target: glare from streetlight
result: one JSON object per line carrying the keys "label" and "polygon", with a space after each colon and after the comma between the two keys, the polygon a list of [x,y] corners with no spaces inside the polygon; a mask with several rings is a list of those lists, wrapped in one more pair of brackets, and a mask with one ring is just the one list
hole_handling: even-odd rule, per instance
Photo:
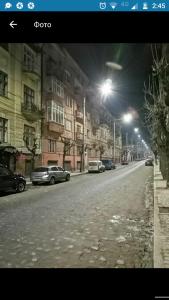
{"label": "glare from streetlight", "polygon": [[139,130],[138,128],[134,128],[134,130],[137,134]]}
{"label": "glare from streetlight", "polygon": [[133,118],[131,113],[128,113],[124,115],[123,116],[122,118],[124,123],[130,123],[131,122]]}
{"label": "glare from streetlight", "polygon": [[138,138],[141,138],[141,135],[138,135]]}
{"label": "glare from streetlight", "polygon": [[101,94],[103,97],[107,97],[112,94],[112,81],[111,79],[107,79],[106,81],[102,83],[99,89],[101,93]]}

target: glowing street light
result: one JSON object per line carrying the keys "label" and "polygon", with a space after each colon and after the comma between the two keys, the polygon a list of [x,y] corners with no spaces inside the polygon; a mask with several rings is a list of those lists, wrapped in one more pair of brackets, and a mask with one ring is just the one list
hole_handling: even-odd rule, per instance
{"label": "glowing street light", "polygon": [[122,116],[124,117],[122,119],[124,123],[130,123],[131,122],[133,118],[131,113],[128,113]]}
{"label": "glowing street light", "polygon": [[103,97],[107,97],[112,94],[112,86],[113,88],[112,84],[112,80],[110,79],[106,79],[108,80],[104,80],[106,81],[102,83],[99,89],[101,93],[101,94]]}
{"label": "glowing street light", "polygon": [[141,135],[138,135],[138,138],[141,138]]}
{"label": "glowing street light", "polygon": [[138,128],[134,128],[135,133],[138,133],[139,129]]}

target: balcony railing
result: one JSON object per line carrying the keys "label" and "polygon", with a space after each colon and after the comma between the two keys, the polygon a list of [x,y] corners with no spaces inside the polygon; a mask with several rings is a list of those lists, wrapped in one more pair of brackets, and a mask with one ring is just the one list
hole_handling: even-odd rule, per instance
{"label": "balcony railing", "polygon": [[24,116],[28,121],[35,122],[43,117],[43,111],[38,108],[34,103],[22,103],[21,106],[21,111]]}
{"label": "balcony railing", "polygon": [[54,100],[55,101],[56,101],[62,105],[63,105],[64,101],[64,98],[63,98],[57,94],[53,92],[47,92],[46,95],[46,101],[49,102]]}
{"label": "balcony railing", "polygon": [[36,65],[35,63],[31,63],[29,64],[23,63],[23,72],[28,75],[31,79],[36,80],[40,78],[40,71]]}
{"label": "balcony railing", "polygon": [[56,123],[57,122],[49,121],[48,124],[48,130],[52,132],[59,133],[60,135],[64,133],[64,125]]}

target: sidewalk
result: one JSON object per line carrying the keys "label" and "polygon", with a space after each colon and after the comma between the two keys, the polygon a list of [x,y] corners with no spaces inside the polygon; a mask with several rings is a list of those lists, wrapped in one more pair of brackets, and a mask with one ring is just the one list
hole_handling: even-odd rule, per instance
{"label": "sidewalk", "polygon": [[160,171],[159,170],[159,165],[155,165],[154,168],[154,267],[157,268],[169,268],[169,189],[166,189],[166,181],[162,179],[162,176]]}

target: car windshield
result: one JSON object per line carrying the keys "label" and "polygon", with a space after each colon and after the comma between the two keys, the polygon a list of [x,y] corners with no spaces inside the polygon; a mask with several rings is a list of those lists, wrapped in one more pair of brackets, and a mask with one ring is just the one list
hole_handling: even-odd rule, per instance
{"label": "car windshield", "polygon": [[35,169],[34,168],[34,172],[47,172],[48,170],[48,168],[44,167],[40,167]]}
{"label": "car windshield", "polygon": [[102,163],[105,164],[110,164],[112,162],[108,160],[102,160]]}
{"label": "car windshield", "polygon": [[89,162],[89,166],[97,166],[97,162]]}

